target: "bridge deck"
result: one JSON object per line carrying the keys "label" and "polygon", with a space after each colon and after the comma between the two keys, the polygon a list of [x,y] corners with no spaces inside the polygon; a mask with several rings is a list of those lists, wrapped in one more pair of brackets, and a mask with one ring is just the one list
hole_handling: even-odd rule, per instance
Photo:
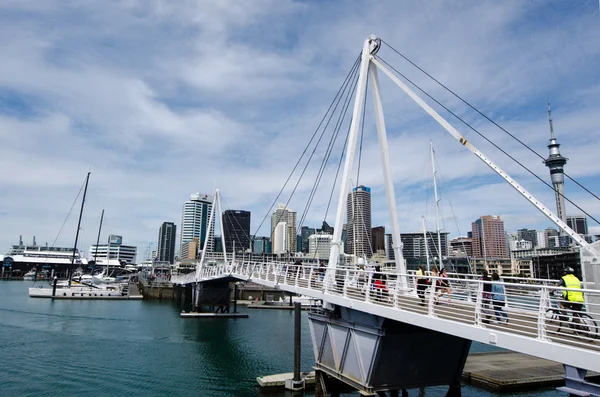
{"label": "bridge deck", "polygon": [[[351,269],[323,271],[312,266],[292,266],[288,264],[258,263],[248,262],[234,265],[221,265],[205,266],[194,274],[183,276],[173,276],[172,282],[181,283],[204,281],[217,278],[231,277],[277,288],[404,322],[471,339],[547,359],[600,372],[600,341],[598,337],[598,318],[595,314],[584,324],[578,323],[581,312],[567,313],[562,316],[562,323],[555,313],[558,309],[556,300],[551,298],[550,293],[560,289],[546,282],[540,282],[533,284],[502,282],[505,289],[506,302],[496,302],[508,315],[508,323],[496,321],[493,302],[484,295],[483,285],[490,282],[466,278],[450,278],[450,303],[447,294],[436,296],[445,290],[430,286],[438,280],[434,277],[427,277],[431,283],[419,299],[415,274],[399,274]],[[600,312],[596,305],[589,303],[590,298],[598,298],[599,292],[594,290],[583,290],[588,301],[586,314]]]}

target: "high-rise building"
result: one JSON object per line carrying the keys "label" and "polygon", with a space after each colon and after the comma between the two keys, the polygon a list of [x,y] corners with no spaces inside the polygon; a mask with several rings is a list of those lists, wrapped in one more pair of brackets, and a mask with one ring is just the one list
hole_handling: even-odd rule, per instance
{"label": "high-rise building", "polygon": [[[422,232],[416,233],[401,233],[400,238],[403,245],[403,254],[406,259],[425,259],[428,253],[430,259],[438,258],[440,250],[438,246],[437,232],[430,232],[426,232],[427,240]],[[443,259],[448,257],[448,232],[440,232],[441,248],[441,254]],[[427,242],[427,249],[425,245],[425,239]]]}
{"label": "high-rise building", "polygon": [[489,215],[481,217],[472,224],[472,241],[473,257],[478,258],[509,258],[508,250],[504,228],[504,223],[499,216]]}
{"label": "high-rise building", "polygon": [[328,260],[329,258],[331,247],[331,243],[333,236],[329,234],[324,234],[320,233],[309,236],[309,255],[315,258]]}
{"label": "high-rise building", "polygon": [[[288,239],[289,235],[287,232],[288,227],[286,222],[279,222],[276,226],[274,230],[272,239],[273,243],[273,254],[282,254],[290,252],[289,247]],[[294,247],[295,245],[295,238],[294,240]]]}
{"label": "high-rise building", "polygon": [[175,249],[176,229],[176,225],[172,222],[163,222],[162,226],[159,229],[158,243],[157,250],[157,260],[163,262],[168,262],[172,264],[174,263]]}
{"label": "high-rise building", "polygon": [[373,227],[372,230],[372,239],[373,249],[375,253],[383,251],[385,251],[385,227],[383,226],[379,226],[377,227]]}
{"label": "high-rise building", "polygon": [[257,254],[261,254],[270,253],[269,247],[270,243],[269,237],[260,237],[254,236],[252,240],[253,242],[253,253]]}
{"label": "high-rise building", "polygon": [[213,196],[205,194],[195,193],[190,196],[190,199],[183,204],[180,239],[180,245],[182,253],[184,244],[191,241],[195,238],[199,238],[199,251],[203,249],[207,233],[209,233],[209,237],[207,243],[207,252],[213,252],[214,246],[214,221],[210,230],[208,230],[208,226],[213,204]]}
{"label": "high-rise building", "polygon": [[537,230],[521,229],[517,231],[517,241],[523,240],[531,242],[532,246],[532,247],[536,247],[538,245],[537,236]]}
{"label": "high-rise building", "polygon": [[566,221],[567,225],[577,233],[581,235],[587,235],[588,233],[587,218],[583,215],[579,215],[581,216],[568,216]]}
{"label": "high-rise building", "polygon": [[309,251],[309,237],[317,232],[316,231],[316,230],[307,226],[302,226],[301,231],[301,252],[306,253],[310,252]]}
{"label": "high-rise building", "polygon": [[549,248],[553,248],[560,247],[559,233],[556,229],[549,227],[544,231],[545,235],[546,247]]}
{"label": "high-rise building", "polygon": [[358,257],[371,257],[373,253],[372,251],[371,230],[371,188],[361,185],[353,188],[347,199],[347,239],[348,253],[356,255]]}
{"label": "high-rise building", "polygon": [[[273,253],[285,253],[283,252],[293,253],[297,251],[296,220],[297,213],[288,208],[283,204],[278,204],[276,211],[272,214],[271,223],[271,236],[273,248]],[[283,229],[279,229],[279,233],[275,234],[275,229],[282,223],[284,223]],[[285,239],[282,233],[283,233],[285,231]]]}
{"label": "high-rise building", "polygon": [[550,144],[547,146],[549,150],[549,156],[545,161],[545,165],[549,168],[552,182],[555,192],[555,197],[557,209],[557,216],[564,222],[566,222],[566,216],[564,198],[564,166],[567,162],[568,159],[562,156],[559,150],[560,144],[558,144],[554,134],[550,104],[548,104],[549,123],[551,136],[550,139]]}
{"label": "high-rise building", "polygon": [[547,247],[546,242],[545,232],[543,231],[536,231],[536,237],[537,245],[533,247],[536,248],[545,248]]}
{"label": "high-rise building", "polygon": [[235,252],[242,252],[252,248],[250,241],[250,234],[251,214],[249,211],[239,210],[226,210],[223,214],[223,226],[226,252],[232,252],[235,244]]}

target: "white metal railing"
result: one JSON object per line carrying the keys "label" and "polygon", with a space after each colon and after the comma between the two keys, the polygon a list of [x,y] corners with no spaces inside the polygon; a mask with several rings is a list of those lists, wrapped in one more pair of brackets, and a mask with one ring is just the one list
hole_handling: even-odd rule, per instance
{"label": "white metal railing", "polygon": [[[183,284],[228,276],[243,280],[283,287],[287,286],[302,288],[302,293],[326,300],[328,294],[365,302],[372,304],[481,327],[485,327],[534,338],[600,351],[599,325],[600,321],[600,305],[592,303],[590,297],[600,298],[600,291],[588,289],[576,290],[583,293],[586,301],[582,308],[561,309],[559,305],[562,292],[571,290],[554,286],[557,280],[516,279],[517,282],[485,281],[474,275],[454,274],[447,278],[425,276],[427,282],[418,287],[418,277],[412,272],[406,274],[349,268],[336,270],[319,268],[317,264],[297,266],[289,263],[244,261],[234,263],[199,266],[195,273],[183,275],[173,275],[171,281],[176,284]],[[503,285],[505,300],[496,300],[488,291],[494,284]],[[440,286],[440,280],[449,283],[449,288]],[[508,322],[504,322],[503,312],[507,314]]]}

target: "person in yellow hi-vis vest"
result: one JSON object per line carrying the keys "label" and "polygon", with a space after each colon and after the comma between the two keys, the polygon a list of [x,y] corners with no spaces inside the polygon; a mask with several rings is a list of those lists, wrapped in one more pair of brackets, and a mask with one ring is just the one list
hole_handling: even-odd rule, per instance
{"label": "person in yellow hi-vis vest", "polygon": [[581,289],[581,282],[574,274],[574,269],[570,267],[564,268],[564,275],[561,280],[557,285],[561,287],[572,289],[573,290],[566,290],[562,291],[563,300],[560,304],[561,308],[569,308],[576,311],[580,311],[583,305],[584,301],[583,293],[580,291],[573,291]]}

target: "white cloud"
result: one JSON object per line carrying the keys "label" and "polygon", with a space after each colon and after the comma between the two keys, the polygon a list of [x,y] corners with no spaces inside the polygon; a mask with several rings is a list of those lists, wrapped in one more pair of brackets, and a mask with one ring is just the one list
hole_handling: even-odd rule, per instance
{"label": "white cloud", "polygon": [[[38,241],[53,240],[89,168],[93,174],[84,221],[83,248],[93,242],[101,207],[107,209],[106,230],[125,235],[125,242],[139,245],[141,254],[156,237],[161,221],[179,221],[181,205],[193,191],[209,192],[218,185],[228,206],[252,210],[254,232],[303,149],[368,34],[376,33],[480,108],[546,157],[548,133],[545,102],[552,100],[556,131],[564,155],[570,159],[565,169],[598,193],[596,158],[598,97],[597,65],[600,58],[597,24],[585,13],[586,1],[566,12],[538,3],[476,1],[459,3],[338,2],[322,4],[267,0],[250,2],[132,1],[102,4],[90,0],[77,2],[6,1],[2,3],[0,58],[0,187],[0,244],[7,248],[21,234],[38,236]],[[428,153],[429,138],[433,140],[441,168],[443,202],[451,200],[463,235],[478,216],[491,213],[503,216],[508,228],[546,227],[549,223],[428,118],[381,75],[382,89],[402,230],[419,230],[421,212],[433,222]],[[548,171],[541,161],[475,116],[472,112],[384,47],[379,54],[548,181]],[[373,187],[374,224],[388,224],[372,113],[368,111],[360,181]],[[468,138],[552,207],[553,194],[459,123],[449,119]],[[332,160],[306,220],[310,225],[321,225],[336,166]],[[319,164],[311,166],[290,204],[301,214]],[[595,214],[600,212],[597,202],[567,183],[567,194]],[[75,227],[70,220],[59,243],[70,245]],[[446,229],[457,234],[449,207],[444,209]],[[295,182],[278,201],[285,202]],[[320,148],[314,157],[317,161],[326,149]],[[334,208],[330,208],[328,220],[333,223]]]}

